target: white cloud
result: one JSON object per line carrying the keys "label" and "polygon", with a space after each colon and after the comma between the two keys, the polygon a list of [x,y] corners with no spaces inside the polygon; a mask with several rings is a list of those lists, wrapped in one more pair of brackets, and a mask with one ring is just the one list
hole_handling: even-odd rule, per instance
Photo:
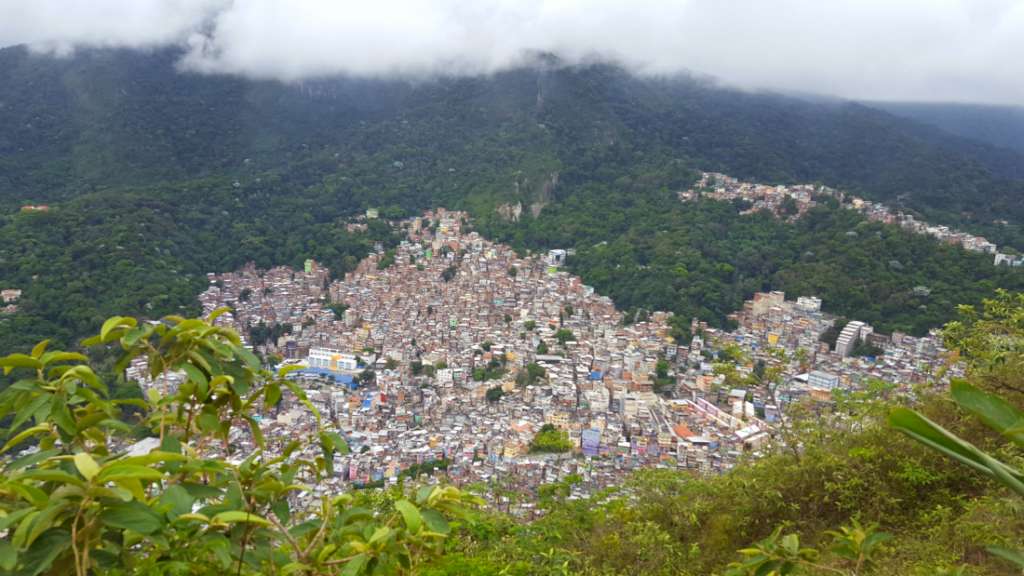
{"label": "white cloud", "polygon": [[1024,104],[1024,76],[1019,59],[1024,53],[1024,0],[1007,0],[585,0],[1,0],[0,23],[0,46],[27,42],[37,49],[59,52],[78,46],[145,47],[179,43],[189,48],[183,64],[192,69],[289,80],[338,74],[371,75],[491,72],[517,64],[526,53],[551,51],[572,62],[593,56],[617,59],[638,71],[650,73],[700,72],[740,86],[826,93],[855,98],[982,101]]}

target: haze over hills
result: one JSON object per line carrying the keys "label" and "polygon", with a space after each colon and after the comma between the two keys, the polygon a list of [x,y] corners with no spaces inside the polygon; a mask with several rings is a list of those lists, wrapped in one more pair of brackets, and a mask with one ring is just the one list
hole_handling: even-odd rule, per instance
{"label": "haze over hills", "polygon": [[[992,225],[995,219],[1024,220],[1021,182],[1024,156],[932,130],[861,105],[844,102],[811,102],[763,93],[742,93],[690,78],[642,79],[614,66],[559,67],[554,61],[482,77],[429,79],[418,82],[354,79],[313,81],[289,85],[231,77],[179,73],[174,66],[181,53],[173,48],[149,52],[82,50],[65,59],[32,55],[22,47],[0,50],[1,192],[6,199],[43,201],[72,196],[86,189],[254,170],[242,162],[250,158],[257,169],[275,169],[301,159],[387,153],[432,179],[452,168],[474,171],[480,159],[529,173],[534,167],[523,155],[551,165],[570,163],[581,148],[617,148],[622,154],[683,160],[687,166],[768,182],[819,181],[914,210],[939,223],[960,224],[990,235],[999,243],[1020,243],[1020,229]],[[490,183],[507,196],[515,187],[506,177]],[[331,165],[320,169],[324,174],[340,171]]]}
{"label": "haze over hills", "polygon": [[1024,107],[962,104],[947,104],[900,102],[872,102],[867,105],[904,117],[916,120],[922,123],[931,125],[956,135],[1024,153]]}

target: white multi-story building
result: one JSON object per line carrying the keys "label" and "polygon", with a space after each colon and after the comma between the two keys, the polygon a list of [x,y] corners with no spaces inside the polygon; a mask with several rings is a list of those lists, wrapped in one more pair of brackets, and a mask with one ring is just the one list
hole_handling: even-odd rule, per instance
{"label": "white multi-story building", "polygon": [[816,312],[820,311],[822,302],[820,298],[802,296],[797,298],[796,304],[797,308],[805,312]]}
{"label": "white multi-story building", "polygon": [[839,376],[834,374],[818,370],[813,370],[808,375],[808,385],[814,388],[831,390],[839,386]]}
{"label": "white multi-story building", "polygon": [[567,251],[562,249],[553,249],[549,251],[547,257],[547,263],[551,266],[560,266],[564,265],[567,255]]}
{"label": "white multi-story building", "polygon": [[866,337],[867,334],[873,332],[872,328],[864,323],[859,321],[850,321],[842,330],[836,342],[835,348],[835,352],[842,357],[848,356],[856,345],[858,341]]}
{"label": "white multi-story building", "polygon": [[309,367],[327,370],[335,372],[355,371],[359,368],[355,355],[342,352],[338,350],[327,348],[311,348],[309,352],[308,359]]}

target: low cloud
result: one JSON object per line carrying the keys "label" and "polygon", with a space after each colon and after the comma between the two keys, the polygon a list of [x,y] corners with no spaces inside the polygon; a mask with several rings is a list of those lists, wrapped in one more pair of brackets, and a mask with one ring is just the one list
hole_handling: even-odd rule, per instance
{"label": "low cloud", "polygon": [[141,48],[170,45],[187,47],[181,65],[190,70],[292,81],[340,74],[372,76],[486,73],[514,66],[530,53],[551,52],[572,63],[594,57],[613,59],[645,74],[701,73],[741,87],[813,92],[862,99],[933,100],[1024,104],[1024,74],[1019,59],[1024,53],[1024,2],[1017,0],[630,0],[369,0],[0,0],[0,45],[27,44],[40,51],[64,55],[77,47],[95,46]]}

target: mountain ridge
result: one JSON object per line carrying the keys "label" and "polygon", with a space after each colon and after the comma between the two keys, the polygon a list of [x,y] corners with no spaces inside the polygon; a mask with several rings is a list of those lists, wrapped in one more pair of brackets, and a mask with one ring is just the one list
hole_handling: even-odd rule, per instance
{"label": "mountain ridge", "polygon": [[[84,189],[246,172],[245,159],[269,170],[322,153],[347,158],[401,147],[429,157],[431,148],[443,147],[448,158],[461,158],[466,146],[512,135],[495,150],[472,161],[498,163],[505,157],[523,153],[546,158],[549,164],[570,162],[588,146],[624,146],[646,158],[681,159],[694,168],[768,182],[820,181],[876,200],[898,202],[938,223],[961,225],[1024,248],[1019,231],[992,224],[1009,216],[1014,226],[1024,220],[1024,155],[959,137],[853,102],[808,101],[772,93],[739,92],[691,77],[646,78],[611,64],[563,67],[545,59],[536,65],[478,77],[451,77],[412,81],[389,79],[327,79],[291,84],[180,72],[175,65],[181,52],[169,48],[142,53],[119,50],[82,50],[66,60],[31,54],[23,48],[0,49],[0,134],[0,196],[24,202],[73,196]],[[552,133],[560,148],[555,149],[539,130]],[[515,167],[523,171],[527,163],[514,158]]]}

